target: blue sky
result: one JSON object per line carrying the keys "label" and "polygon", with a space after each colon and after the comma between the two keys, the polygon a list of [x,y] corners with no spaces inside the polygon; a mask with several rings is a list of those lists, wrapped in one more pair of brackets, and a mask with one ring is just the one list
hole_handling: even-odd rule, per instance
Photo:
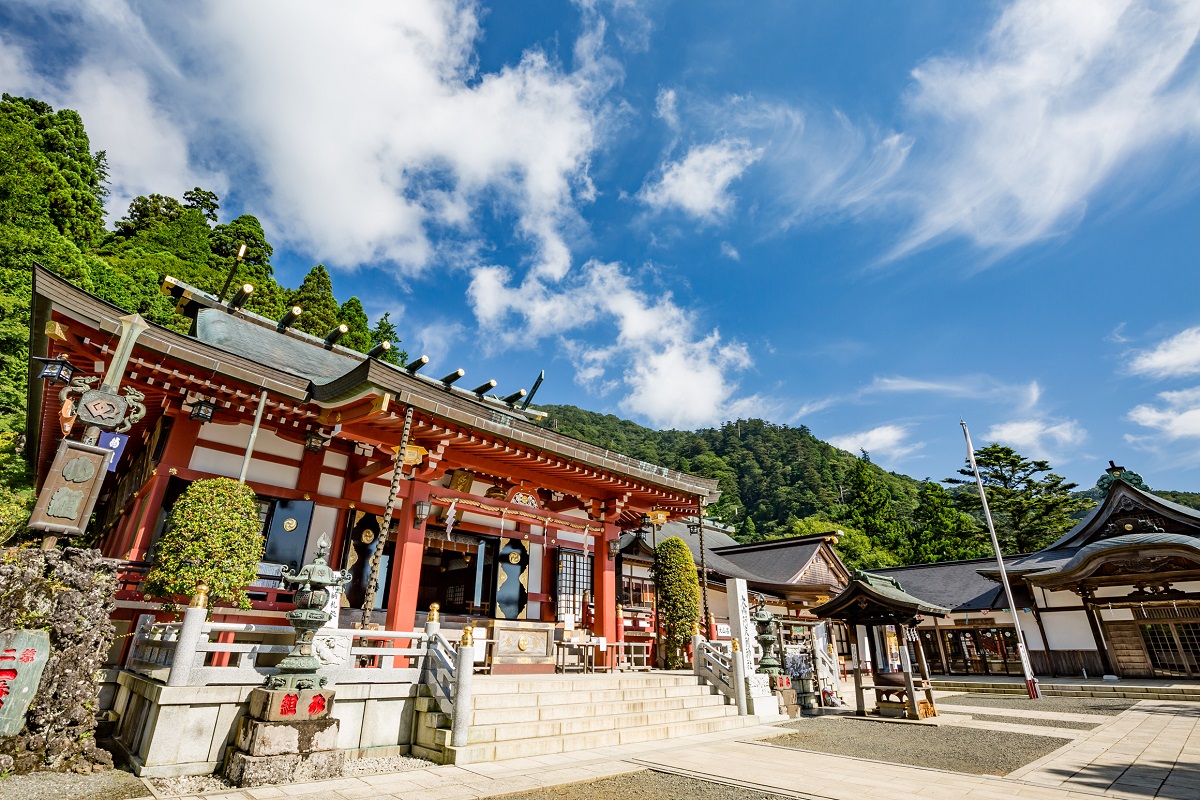
{"label": "blue sky", "polygon": [[538,402],[571,403],[659,427],[692,428],[752,415],[795,426],[916,477],[946,478],[962,463],[961,416],[977,442],[1003,441],[1089,486],[1112,458],[1160,488],[1200,489],[1200,312],[1195,301],[1200,247],[1200,2],[755,2],[600,2],[209,3],[186,11],[166,2],[11,2],[0,10],[0,81],[4,89],[82,111],[96,149],[107,149],[112,169],[111,217],[138,194],[210,187],[223,197],[222,214],[254,213],[268,229],[280,281],[293,285],[317,261],[331,267],[339,299],[357,293],[373,316],[390,310],[411,354],[429,353],[432,372],[460,368],[508,393],[547,372]]}

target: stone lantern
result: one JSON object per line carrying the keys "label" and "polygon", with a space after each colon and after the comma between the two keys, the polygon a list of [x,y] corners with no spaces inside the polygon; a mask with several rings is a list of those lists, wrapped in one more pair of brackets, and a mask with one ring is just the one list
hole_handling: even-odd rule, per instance
{"label": "stone lantern", "polygon": [[779,660],[774,655],[778,640],[778,624],[774,615],[767,611],[764,603],[760,601],[751,619],[755,626],[757,632],[755,636],[761,647],[763,654],[756,673],[777,676],[783,674],[782,666]]}
{"label": "stone lantern", "polygon": [[326,561],[330,545],[323,534],[314,560],[295,573],[284,567],[281,578],[294,590],[295,609],[285,615],[296,632],[294,649],[278,664],[279,673],[267,679],[264,686],[252,690],[248,699],[248,715],[239,721],[235,745],[226,761],[224,775],[239,788],[276,783],[320,780],[341,776],[344,754],[336,746],[340,722],[331,716],[334,692],[316,672],[322,664],[313,652],[313,637],[331,616],[323,610],[329,599],[328,587],[343,584],[350,578],[346,572],[331,570]]}

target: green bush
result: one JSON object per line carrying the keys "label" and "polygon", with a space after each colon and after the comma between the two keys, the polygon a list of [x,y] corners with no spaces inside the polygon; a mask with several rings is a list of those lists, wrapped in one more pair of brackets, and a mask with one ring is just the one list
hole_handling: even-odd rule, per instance
{"label": "green bush", "polygon": [[654,577],[656,586],[658,611],[668,669],[681,669],[686,663],[681,651],[688,644],[700,615],[700,593],[696,567],[689,549],[682,539],[670,536],[658,545]]}
{"label": "green bush", "polygon": [[208,584],[211,597],[245,608],[251,606],[244,588],[256,578],[258,565],[263,555],[264,541],[254,492],[248,487],[226,477],[193,482],[174,505],[167,528],[157,543],[155,560],[145,582],[144,589],[146,595],[168,599],[174,595],[193,595],[198,581]]}

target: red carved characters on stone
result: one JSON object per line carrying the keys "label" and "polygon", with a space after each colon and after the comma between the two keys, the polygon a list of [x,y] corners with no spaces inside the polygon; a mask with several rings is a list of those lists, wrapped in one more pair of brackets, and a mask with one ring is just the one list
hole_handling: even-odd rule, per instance
{"label": "red carved characters on stone", "polygon": [[34,648],[25,648],[18,659],[22,663],[31,663],[35,660],[37,652]]}
{"label": "red carved characters on stone", "polygon": [[284,696],[281,702],[280,711],[280,715],[295,715],[297,710],[298,700],[299,700],[298,695],[290,694]]}
{"label": "red carved characters on stone", "polygon": [[0,668],[0,708],[3,708],[4,702],[4,698],[10,694],[10,689],[9,682],[13,680],[17,677],[17,670],[8,667],[8,662],[14,662],[16,658],[14,649],[5,649],[0,655],[0,664],[4,664],[4,668]]}
{"label": "red carved characters on stone", "polygon": [[324,696],[319,694],[314,696],[309,705],[308,712],[311,715],[315,715],[324,711],[326,707],[326,700]]}

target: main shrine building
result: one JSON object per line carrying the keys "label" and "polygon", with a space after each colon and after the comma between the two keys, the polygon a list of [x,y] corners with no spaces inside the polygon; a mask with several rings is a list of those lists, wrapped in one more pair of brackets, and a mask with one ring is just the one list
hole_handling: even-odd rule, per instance
{"label": "main shrine building", "polygon": [[[190,336],[152,325],[138,337],[122,381],[145,395],[146,416],[133,427],[103,490],[91,530],[104,554],[124,563],[118,595],[118,633],[127,632],[138,616],[160,608],[137,591],[173,503],[194,479],[242,475],[257,494],[265,536],[265,556],[251,611],[225,614],[225,619],[266,620],[288,607],[275,579],[281,566],[297,567],[310,560],[323,533],[332,541],[332,562],[353,572],[342,607],[356,609],[366,601],[372,557],[379,554],[380,588],[374,602],[377,620],[391,630],[411,630],[432,602],[451,620],[455,615],[552,624],[568,619],[585,622],[595,635],[613,641],[617,635],[619,536],[653,510],[694,517],[718,497],[716,482],[656,466],[600,448],[533,424],[539,413],[519,407],[520,391],[499,399],[492,380],[473,389],[460,388],[461,369],[437,379],[421,373],[425,358],[400,368],[218,301],[215,297],[167,279],[163,285],[178,301],[177,310],[193,320]],[[103,374],[117,342],[124,313],[41,267],[35,272],[31,355],[66,359],[84,374]],[[58,390],[31,376],[29,409],[32,455],[42,486],[62,433]],[[391,529],[384,534],[382,522],[395,483]]]}

